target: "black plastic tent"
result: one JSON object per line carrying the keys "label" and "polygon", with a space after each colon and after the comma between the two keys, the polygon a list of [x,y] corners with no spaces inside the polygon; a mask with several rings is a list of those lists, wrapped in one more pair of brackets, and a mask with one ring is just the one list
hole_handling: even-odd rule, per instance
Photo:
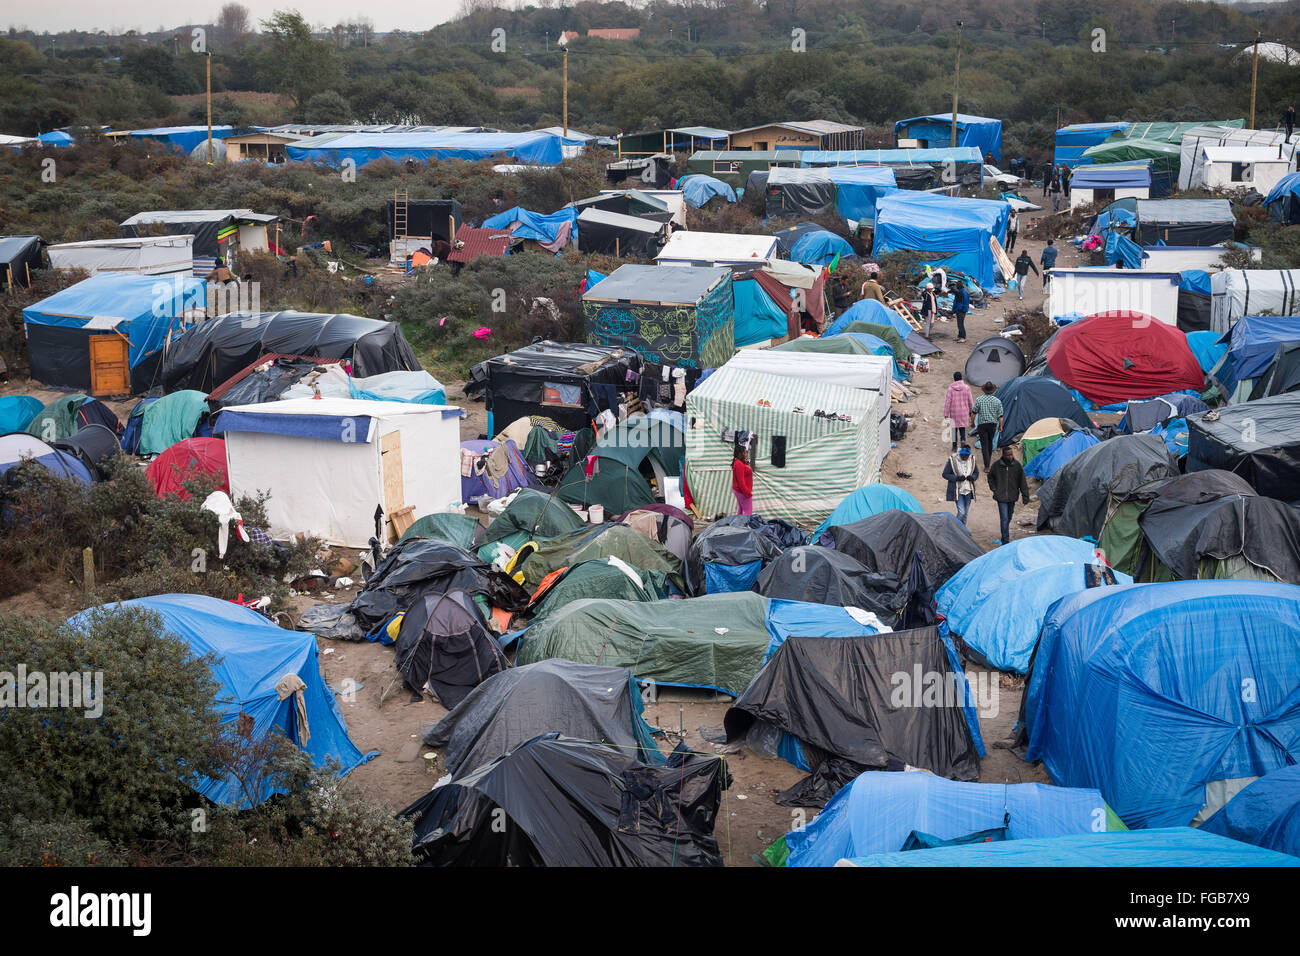
{"label": "black plastic tent", "polygon": [[722,791],[729,783],[723,762],[717,757],[693,754],[680,747],[665,766],[652,766],[619,749],[550,733],[534,739],[465,776],[437,788],[398,814],[415,822],[414,853],[425,866],[721,866],[724,861],[713,832]]}
{"label": "black plastic tent", "polygon": [[1044,418],[1066,419],[1090,430],[1093,424],[1082,407],[1066,387],[1051,377],[1031,374],[1014,378],[998,389],[997,396],[1003,403],[1004,419],[996,440],[999,446],[1012,444],[1034,423]]}
{"label": "black plastic tent", "polygon": [[423,731],[425,745],[442,749],[442,765],[455,777],[476,770],[540,734],[557,732],[576,739],[599,741],[646,763],[662,764],[665,759],[653,741],[651,728],[641,719],[642,700],[629,669],[577,663],[556,658],[508,669],[485,680],[434,726]]}
{"label": "black plastic tent", "polygon": [[657,255],[666,240],[667,231],[665,220],[618,213],[591,207],[584,210],[577,218],[579,250],[584,253],[596,253],[623,257],[652,258]]}
{"label": "black plastic tent", "polygon": [[235,312],[217,316],[188,328],[171,344],[163,364],[161,379],[165,391],[192,389],[208,392],[266,354],[304,355],[328,359],[348,359],[357,378],[395,371],[419,371],[420,365],[399,324],[352,315],[283,311],[279,312]]}
{"label": "black plastic tent", "polygon": [[[934,626],[903,631],[852,637],[788,637],[726,714],[724,724],[729,742],[776,727],[798,738],[813,774],[777,798],[784,805],[821,806],[842,785],[865,770],[901,770],[907,764],[953,780],[977,780],[981,753],[967,717],[968,688],[954,651]],[[919,686],[902,688],[901,679]]]}
{"label": "black plastic tent", "polygon": [[969,562],[985,553],[975,542],[967,529],[949,512],[919,514],[892,509],[850,524],[833,526],[828,529],[836,550],[856,559],[870,570],[905,578],[915,557],[919,556],[930,585],[937,589]]}
{"label": "black plastic tent", "polygon": [[902,616],[910,597],[906,582],[896,575],[873,572],[848,554],[817,546],[802,546],[787,550],[768,564],[756,579],[755,590],[771,599],[791,600],[845,607],[856,607],[876,614],[885,625],[895,627],[902,623]]}
{"label": "black plastic tent", "polygon": [[1149,434],[1119,436],[1086,449],[1071,459],[1044,483],[1037,493],[1040,503],[1037,529],[1068,537],[1095,537],[1100,534],[1113,505],[1147,483],[1161,478],[1172,477],[1178,473],[1175,460],[1161,437]]}
{"label": "black plastic tent", "polygon": [[1275,499],[1258,496],[1253,493],[1221,496],[1210,501],[1190,503],[1163,496],[1152,502],[1138,519],[1145,541],[1157,558],[1179,579],[1195,579],[1202,576],[1202,563],[1206,559],[1217,562],[1242,557],[1252,566],[1285,583],[1300,584],[1300,512]]}
{"label": "black plastic tent", "polygon": [[1300,393],[1291,392],[1188,417],[1189,438],[1186,468],[1189,472],[1215,468],[1231,471],[1243,477],[1259,494],[1293,504],[1300,501]]}
{"label": "black plastic tent", "polygon": [[471,595],[462,590],[451,590],[444,593],[424,595],[409,606],[403,616],[395,646],[395,661],[407,687],[418,693],[428,690],[435,694],[445,708],[454,708],[476,687],[488,677],[505,669],[506,661],[493,635],[488,631],[481,614]]}
{"label": "black plastic tent", "polygon": [[7,288],[12,285],[27,287],[30,283],[30,270],[41,268],[43,243],[39,236],[0,236],[0,288]]}
{"label": "black plastic tent", "polygon": [[711,525],[693,539],[687,556],[686,569],[687,582],[692,594],[723,593],[750,589],[764,567],[784,550],[784,546],[772,537],[748,525],[745,516],[730,516]]}
{"label": "black plastic tent", "polygon": [[1250,401],[1300,390],[1300,342],[1289,342],[1280,344],[1270,365],[1256,380],[1255,385],[1250,395]]}

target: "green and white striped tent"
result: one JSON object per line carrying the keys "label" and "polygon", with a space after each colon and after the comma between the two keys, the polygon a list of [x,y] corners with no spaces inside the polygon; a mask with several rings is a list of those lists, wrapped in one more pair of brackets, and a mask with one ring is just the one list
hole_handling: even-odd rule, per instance
{"label": "green and white striped tent", "polygon": [[[732,431],[746,431],[758,435],[754,455],[754,512],[764,517],[786,519],[808,529],[815,528],[850,491],[879,480],[879,432],[876,393],[847,386],[765,373],[724,365],[687,396],[686,464],[689,490],[702,514],[735,513],[731,467],[733,452]],[[785,437],[785,465],[779,469],[771,463],[772,444],[775,437]],[[850,422],[830,420],[813,415],[818,410],[848,415]]]}

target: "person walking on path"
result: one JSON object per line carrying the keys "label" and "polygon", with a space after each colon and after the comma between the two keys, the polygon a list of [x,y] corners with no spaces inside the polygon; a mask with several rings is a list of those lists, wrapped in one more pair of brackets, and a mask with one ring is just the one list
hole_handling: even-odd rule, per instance
{"label": "person walking on path", "polygon": [[964,280],[958,281],[954,291],[952,308],[957,327],[957,334],[956,343],[966,343],[965,319],[969,310],[970,298]]}
{"label": "person walking on path", "polygon": [[1027,250],[1023,249],[1014,263],[1014,268],[1017,284],[1018,298],[1023,300],[1025,286],[1030,268],[1034,271],[1036,275],[1040,275]]}
{"label": "person walking on path", "polygon": [[1055,247],[1053,239],[1048,239],[1046,245],[1043,249],[1040,256],[1040,262],[1043,270],[1042,275],[1042,281],[1045,294],[1050,280],[1050,271],[1055,268],[1059,252],[1059,248]]}
{"label": "person walking on path", "polygon": [[1062,191],[1062,185],[1059,177],[1053,177],[1049,190],[1049,196],[1051,201],[1053,212],[1059,212],[1061,207]]}
{"label": "person walking on path", "polygon": [[922,289],[921,308],[921,315],[924,320],[924,333],[927,338],[931,335],[933,322],[938,316],[938,301],[932,285]]}
{"label": "person walking on path", "polygon": [[1001,400],[995,396],[996,386],[991,382],[986,382],[982,387],[982,394],[975,399],[972,408],[972,424],[982,452],[984,470],[988,472],[993,452],[993,443],[1003,421],[1004,409]]}
{"label": "person walking on path", "polygon": [[1050,163],[1043,165],[1042,182],[1042,194],[1045,199],[1048,196],[1051,182],[1053,178],[1054,168]]}
{"label": "person walking on path", "polygon": [[967,427],[972,415],[972,395],[969,387],[964,380],[961,372],[953,372],[953,381],[946,390],[943,408],[943,417],[948,420],[951,431],[952,452],[957,452],[959,444],[967,440]]}
{"label": "person walking on path", "polygon": [[733,458],[732,469],[733,480],[732,485],[739,515],[752,515],[753,477],[753,469],[749,462],[749,453],[746,447],[738,445],[735,449]]}
{"label": "person walking on path", "polygon": [[986,477],[993,497],[998,505],[1000,524],[1000,540],[1003,545],[1009,544],[1011,523],[1017,498],[1021,498],[1024,504],[1028,505],[1030,501],[1027,480],[1021,463],[1015,458],[1012,446],[1008,445],[1002,448],[1001,455],[987,471]]}
{"label": "person walking on path", "polygon": [[975,497],[975,482],[979,476],[979,472],[968,444],[962,444],[958,452],[949,456],[943,469],[941,477],[948,482],[946,500],[955,502],[958,520],[966,526],[970,507]]}
{"label": "person walking on path", "polygon": [[1293,105],[1287,108],[1284,112],[1281,119],[1281,124],[1285,126],[1286,132],[1285,142],[1289,143],[1294,130],[1296,119],[1296,111]]}
{"label": "person walking on path", "polygon": [[1005,251],[1009,257],[1014,251],[1018,235],[1018,228],[1019,224],[1017,212],[1013,209],[1009,217],[1007,227],[1007,245]]}

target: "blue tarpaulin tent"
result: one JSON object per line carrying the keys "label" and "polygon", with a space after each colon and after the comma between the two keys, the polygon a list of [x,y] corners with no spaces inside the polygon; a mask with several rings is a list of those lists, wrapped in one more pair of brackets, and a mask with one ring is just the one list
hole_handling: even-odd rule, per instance
{"label": "blue tarpaulin tent", "polygon": [[1294,856],[1300,857],[1300,764],[1292,764],[1264,775],[1240,792],[1198,829]]}
{"label": "blue tarpaulin tent", "polygon": [[1151,184],[1151,168],[1153,160],[1147,160],[1101,164],[1083,164],[1074,169],[1070,184],[1071,189],[1086,189],[1149,188]]}
{"label": "blue tarpaulin tent", "polygon": [[1254,379],[1271,365],[1279,344],[1286,342],[1300,341],[1300,316],[1243,316],[1231,329],[1220,338],[1220,342],[1226,344],[1227,350],[1216,376],[1228,394],[1232,394],[1240,382]]}
{"label": "blue tarpaulin tent", "polygon": [[[169,149],[188,155],[198,144],[207,140],[209,134],[207,126],[173,126],[125,131],[131,139],[159,141],[167,145]],[[211,135],[213,139],[223,139],[234,135],[234,127],[227,125],[211,127]]]}
{"label": "blue tarpaulin tent", "polygon": [[0,435],[16,432],[25,431],[31,422],[44,408],[44,404],[34,397],[23,395],[0,396]]}
{"label": "blue tarpaulin tent", "polygon": [[830,526],[850,524],[889,510],[895,509],[920,514],[926,511],[910,492],[889,484],[879,483],[864,486],[847,495],[814,532],[809,540],[815,544]]}
{"label": "blue tarpaulin tent", "polygon": [[713,177],[700,174],[694,174],[680,177],[676,187],[682,191],[685,201],[694,208],[702,207],[711,199],[720,196],[730,203],[737,202],[736,192],[730,185]]}
{"label": "blue tarpaulin tent", "polygon": [[1186,826],[1204,810],[1215,811],[1228,794],[1206,784],[1260,776],[1298,761],[1300,748],[1300,586],[1246,580],[1195,580],[1086,590],[1057,602],[1046,618],[1026,695],[1024,719],[1028,737],[1026,760],[1042,760],[1053,781],[1065,786],[1095,786],[1125,823],[1134,827]]}
{"label": "blue tarpaulin tent", "polygon": [[[255,611],[216,598],[199,595],[169,594],[122,602],[121,607],[149,611],[161,617],[167,632],[188,644],[196,655],[213,654],[217,659],[211,670],[220,685],[215,703],[224,727],[235,724],[243,713],[253,718],[252,735],[257,739],[271,733],[283,734],[305,751],[317,768],[335,760],[344,775],[377,753],[363,754],[351,741],[334,695],[321,676],[315,635],[282,629]],[[203,778],[192,783],[201,794],[214,802],[245,808],[263,801],[278,791],[267,781],[251,801],[233,775],[221,779]],[[300,678],[306,689],[281,700],[275,686],[286,675]],[[94,609],[72,618],[70,624],[85,623],[93,619]]]}
{"label": "blue tarpaulin tent", "polygon": [[[1078,539],[1043,535],[1012,542],[968,563],[935,594],[938,611],[946,619],[942,629],[962,637],[963,641],[994,668],[1023,674],[1027,672],[1045,615],[1056,600],[1087,588],[1087,566],[1102,566],[1091,545]],[[1123,584],[1131,583],[1131,578],[1116,571],[1116,579]]]}
{"label": "blue tarpaulin tent", "polygon": [[[1001,162],[1002,138],[1002,120],[957,113],[956,117],[957,145],[979,149],[981,157],[991,154],[995,163]],[[950,144],[953,118],[952,113],[913,117],[899,121],[895,125],[895,143],[902,139],[918,139],[926,147]]]}
{"label": "blue tarpaulin tent", "polygon": [[905,339],[914,331],[900,314],[873,298],[863,298],[855,302],[825,328],[823,337],[837,335],[853,321],[862,321],[874,324],[891,326]]}
{"label": "blue tarpaulin tent", "polygon": [[990,237],[1004,241],[1011,207],[1007,202],[951,197],[936,194],[901,191],[880,199],[877,205],[873,254],[880,255],[893,251],[911,251],[935,253],[940,257],[929,262],[966,273],[987,290],[993,288],[995,281],[993,254],[989,244]]}
{"label": "blue tarpaulin tent", "polygon": [[545,244],[556,242],[560,235],[563,223],[571,224],[570,242],[576,244],[578,232],[578,211],[573,205],[568,205],[548,215],[533,212],[520,207],[513,207],[484,221],[482,228],[496,230],[510,230],[512,224],[519,223],[512,231],[512,235],[517,238],[533,240]]}
{"label": "blue tarpaulin tent", "polygon": [[1142,831],[1078,834],[1051,838],[983,843],[875,855],[846,861],[856,866],[993,867],[1022,866],[1040,868],[1084,867],[1236,867],[1299,866],[1300,861],[1292,857],[1209,833],[1184,827]]}
{"label": "blue tarpaulin tent", "polygon": [[1284,225],[1300,223],[1300,172],[1292,172],[1285,176],[1274,185],[1265,199],[1265,204],[1272,219]]}
{"label": "blue tarpaulin tent", "polygon": [[1110,122],[1106,123],[1077,124],[1065,127],[1056,132],[1054,158],[1054,165],[1062,164],[1072,168],[1081,163],[1084,150],[1104,142],[1111,134],[1128,126],[1127,122]]}
{"label": "blue tarpaulin tent", "polygon": [[792,261],[808,264],[829,266],[837,256],[845,257],[854,255],[852,247],[846,240],[826,230],[816,230],[802,236],[794,243],[789,255]]}
{"label": "blue tarpaulin tent", "polygon": [[898,192],[896,177],[892,169],[885,167],[827,167],[824,172],[836,186],[836,209],[845,220],[869,225],[874,222],[876,203],[880,197]]}
{"label": "blue tarpaulin tent", "polygon": [[[1219,333],[1207,330],[1187,332],[1187,341],[1202,370],[1207,374],[1212,371],[1227,352],[1227,343],[1223,342]],[[1180,290],[1184,287],[1180,284]]]}
{"label": "blue tarpaulin tent", "polygon": [[38,139],[43,145],[55,147],[63,147],[70,146],[74,141],[72,136],[67,132],[60,130],[56,130],[48,133],[39,134]]}
{"label": "blue tarpaulin tent", "polygon": [[978,148],[965,146],[953,148],[945,146],[940,148],[914,149],[852,150],[828,151],[804,151],[799,154],[800,166],[805,167],[840,166],[893,166],[941,164],[947,162],[983,164],[983,155]]}
{"label": "blue tarpaulin tent", "polygon": [[1073,789],[1034,783],[992,784],[957,781],[922,772],[866,772],[839,791],[812,823],[783,837],[788,852],[787,866],[833,866],[839,859],[900,851],[914,830],[942,840],[954,840],[980,831],[1005,829],[1004,839],[1019,840],[1088,833],[1106,825],[1106,805],[1096,789]]}
{"label": "blue tarpaulin tent", "polygon": [[152,385],[168,334],[181,332],[185,311],[206,308],[206,285],[203,280],[185,276],[160,277],[118,273],[99,273],[23,309],[32,377],[50,386],[91,389],[89,340],[92,335],[120,335],[127,339],[132,392],[143,391]]}
{"label": "blue tarpaulin tent", "polygon": [[35,462],[59,477],[76,480],[84,485],[91,485],[94,479],[87,465],[72,453],[58,450],[37,436],[19,432],[11,434],[0,434],[0,478],[25,461]]}
{"label": "blue tarpaulin tent", "polygon": [[1048,446],[1033,458],[1025,468],[1026,475],[1044,482],[1076,455],[1099,442],[1091,433],[1083,431],[1072,431]]}
{"label": "blue tarpaulin tent", "polygon": [[736,278],[733,282],[735,328],[735,346],[740,347],[787,336],[789,318],[787,312],[760,282],[754,279]]}
{"label": "blue tarpaulin tent", "polygon": [[557,165],[562,161],[564,147],[581,147],[583,141],[547,133],[482,133],[434,131],[395,133],[354,133],[333,138],[328,142],[313,145],[310,139],[286,147],[286,156],[292,161],[323,163],[336,168],[349,158],[359,167],[376,159],[385,158],[401,163],[409,159],[420,161],[458,159],[472,162],[497,157],[505,157],[517,163],[539,165]]}

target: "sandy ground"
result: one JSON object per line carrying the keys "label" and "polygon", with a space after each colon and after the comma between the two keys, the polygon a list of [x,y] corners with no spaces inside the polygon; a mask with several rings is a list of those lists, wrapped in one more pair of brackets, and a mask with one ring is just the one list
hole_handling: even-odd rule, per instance
{"label": "sandy ground", "polygon": [[[320,640],[322,669],[328,682],[336,689],[349,679],[359,686],[352,698],[340,700],[352,737],[363,750],[378,750],[378,756],[352,773],[350,783],[397,810],[431,788],[443,771],[428,768],[420,732],[447,712],[430,699],[415,700],[398,682],[391,648],[373,644]],[[968,343],[956,344],[954,324],[942,322],[933,331],[932,340],[946,351],[932,357],[930,373],[916,376],[917,397],[894,410],[906,412],[911,420],[909,431],[883,462],[882,480],[909,489],[928,511],[951,510],[940,475],[949,447],[942,435],[942,401],[953,371],[962,369],[973,345],[1003,328],[999,320],[1006,312],[1042,305],[1041,280],[1032,276],[1023,303],[1010,294],[969,315],[967,323]],[[716,832],[729,866],[756,865],[758,853],[800,821],[801,812],[774,803],[773,795],[797,782],[803,773],[790,765],[743,750],[725,755],[735,783],[725,796]],[[1008,737],[1019,709],[1021,696],[1019,682],[991,674],[996,706],[981,714],[980,728],[988,752],[979,777],[984,782],[1049,782],[1043,768],[1026,764],[993,743]],[[646,719],[667,733],[666,748],[676,744],[680,732],[690,747],[706,754],[720,751],[700,734],[700,728],[720,728],[730,699],[713,693],[662,689],[656,703],[647,706]],[[62,586],[42,588],[0,603],[0,613],[35,613],[58,619],[74,609],[75,591]],[[980,489],[970,515],[970,530],[981,547],[991,548],[998,533],[997,511],[981,476]],[[461,436],[474,439],[484,432],[487,418],[481,403],[466,402]],[[23,392],[47,401],[60,394],[17,380],[0,386],[0,394]],[[1032,533],[1037,503],[1018,509],[1013,538]],[[1060,266],[1081,263],[1072,246],[1062,243]],[[331,603],[350,601],[354,588],[332,592]],[[298,612],[318,599],[301,594],[293,599]],[[134,402],[109,403],[124,419]],[[1023,242],[1037,261],[1043,242]]]}

